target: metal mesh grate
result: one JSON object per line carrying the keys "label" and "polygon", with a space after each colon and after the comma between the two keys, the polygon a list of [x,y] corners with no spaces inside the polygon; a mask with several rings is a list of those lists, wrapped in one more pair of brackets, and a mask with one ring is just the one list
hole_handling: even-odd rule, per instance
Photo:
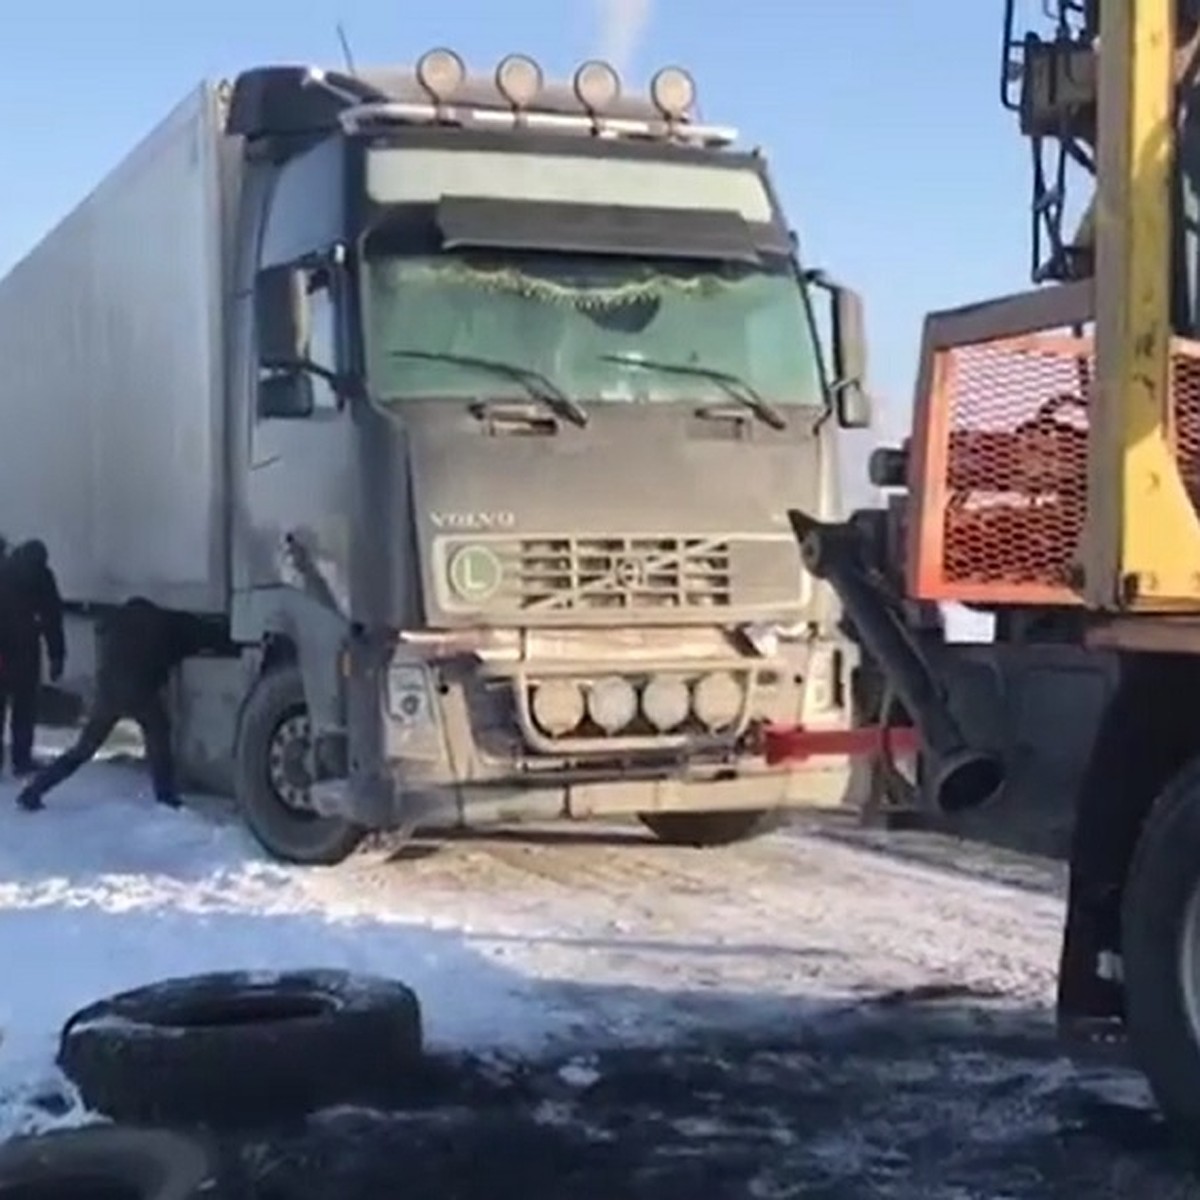
{"label": "metal mesh grate", "polygon": [[1200,347],[1197,343],[1177,341],[1173,348],[1172,371],[1172,432],[1180,474],[1193,505],[1200,509]]}
{"label": "metal mesh grate", "polygon": [[[1093,395],[1094,357],[1091,337],[1055,332],[973,343],[935,351],[918,437],[924,448],[924,468],[914,500],[916,509],[913,592],[922,599],[1001,604],[1078,604],[1074,586],[1087,507],[1088,414]],[[1176,340],[1172,346],[1172,437],[1182,477],[1194,504],[1200,504],[1200,345]]]}
{"label": "metal mesh grate", "polygon": [[945,352],[937,374],[948,423],[944,452],[942,529],[942,573],[945,586],[1013,591],[1067,588],[1086,511],[1087,443],[1087,406],[1093,372],[1090,343],[1087,339],[1040,336],[960,347]]}

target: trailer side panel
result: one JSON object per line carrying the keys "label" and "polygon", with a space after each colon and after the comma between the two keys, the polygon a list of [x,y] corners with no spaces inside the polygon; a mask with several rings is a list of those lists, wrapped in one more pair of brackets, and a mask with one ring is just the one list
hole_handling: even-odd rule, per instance
{"label": "trailer side panel", "polygon": [[77,602],[116,602],[138,593],[172,606],[215,611],[225,608],[228,582],[222,362],[221,110],[216,90],[205,84],[182,103],[0,283],[0,529],[11,541],[38,535],[48,544],[65,598]]}

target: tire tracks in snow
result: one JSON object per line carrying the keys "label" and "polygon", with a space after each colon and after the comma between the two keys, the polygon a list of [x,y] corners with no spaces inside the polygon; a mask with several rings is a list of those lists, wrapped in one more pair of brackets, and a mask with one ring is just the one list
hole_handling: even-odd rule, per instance
{"label": "tire tracks in snow", "polygon": [[447,930],[457,928],[486,955],[535,978],[581,1012],[597,1031],[608,1027],[624,1036],[633,1024],[638,991],[691,1026],[706,1020],[753,1020],[793,1019],[806,1000],[826,1006],[926,988],[984,996],[1000,993],[1012,1006],[1041,1007],[1052,995],[1062,909],[1049,877],[1045,891],[965,874],[957,861],[944,867],[909,854],[897,860],[879,848],[800,829],[736,847],[709,850],[677,849],[635,838],[535,830],[449,839],[431,856],[408,862],[363,861],[335,877],[339,893],[352,890],[357,904],[420,916]]}
{"label": "tire tracks in snow", "polygon": [[914,861],[895,859],[819,836],[792,834],[722,850],[679,850],[658,846],[573,846],[566,850],[506,846],[489,850],[511,866],[579,891],[598,891],[614,898],[633,924],[687,933],[728,945],[754,943],[795,950],[817,947],[844,960],[857,985],[884,988],[934,982],[1003,991],[1021,999],[1043,999],[1052,985],[1062,911],[1059,899]]}

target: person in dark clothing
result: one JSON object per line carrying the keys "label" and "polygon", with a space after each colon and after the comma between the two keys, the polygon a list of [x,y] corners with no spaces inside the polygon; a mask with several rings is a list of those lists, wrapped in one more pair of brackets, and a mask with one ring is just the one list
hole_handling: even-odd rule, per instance
{"label": "person in dark clothing", "polygon": [[51,681],[61,679],[65,656],[62,603],[56,578],[50,567],[45,543],[35,539],[15,547],[0,565],[0,734],[9,715],[11,719],[11,754],[13,773],[21,778],[37,769],[32,755],[41,680],[42,648],[44,643]]}
{"label": "person in dark clothing", "polygon": [[1200,691],[1200,655],[1135,653],[1122,656],[1120,680],[1103,716],[1079,787],[1070,859],[1068,902],[1058,982],[1058,1018],[1065,1033],[1085,1037],[1118,1035],[1124,1019],[1124,995],[1120,977],[1121,914],[1125,880],[1143,827],[1155,801],[1173,777],[1200,751],[1200,737],[1191,705],[1180,701]]}
{"label": "person in dark clothing", "polygon": [[28,782],[17,798],[18,805],[29,812],[42,808],[45,794],[90,761],[123,717],[135,719],[142,731],[156,799],[168,807],[180,807],[175,784],[169,717],[162,693],[173,670],[186,659],[214,646],[214,637],[201,617],[166,609],[137,596],[111,613],[98,630],[98,655],[95,697],[87,718],[74,744],[40,771]]}

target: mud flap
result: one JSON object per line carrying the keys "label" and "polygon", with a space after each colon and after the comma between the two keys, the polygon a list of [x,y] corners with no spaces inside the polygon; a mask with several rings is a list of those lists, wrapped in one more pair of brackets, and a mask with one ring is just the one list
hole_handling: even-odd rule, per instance
{"label": "mud flap", "polygon": [[295,648],[311,732],[309,771],[315,785],[344,780],[348,771],[348,728],[346,718],[346,693],[343,660],[350,643],[350,623],[341,613],[309,592],[290,587],[272,589],[267,610],[262,616],[263,628],[288,640]]}
{"label": "mud flap", "polygon": [[1117,687],[1118,662],[1114,653],[1068,644],[961,643],[942,646],[936,656],[950,706],[971,742],[998,755],[1004,764],[1007,780],[1001,820],[991,814],[962,813],[954,822],[959,832],[1016,850],[1066,858],[1073,829],[1076,797],[1105,708]]}
{"label": "mud flap", "polygon": [[341,734],[345,728],[343,715],[345,698],[339,661],[347,646],[349,629],[344,618],[301,594],[295,593],[283,613],[284,630],[297,647],[298,663],[302,677],[314,742],[330,734]]}

